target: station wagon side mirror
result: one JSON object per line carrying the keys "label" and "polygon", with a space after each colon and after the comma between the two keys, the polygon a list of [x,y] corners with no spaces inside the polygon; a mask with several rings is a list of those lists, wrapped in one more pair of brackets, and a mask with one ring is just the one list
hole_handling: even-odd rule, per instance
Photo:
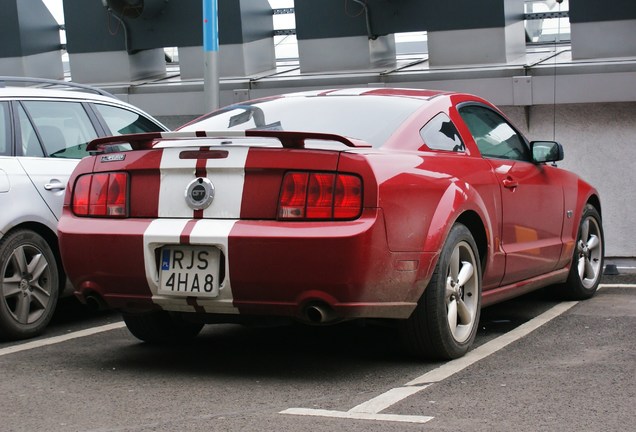
{"label": "station wagon side mirror", "polygon": [[564,153],[562,145],[553,141],[532,141],[530,145],[532,153],[533,162],[538,163],[556,162],[564,159]]}

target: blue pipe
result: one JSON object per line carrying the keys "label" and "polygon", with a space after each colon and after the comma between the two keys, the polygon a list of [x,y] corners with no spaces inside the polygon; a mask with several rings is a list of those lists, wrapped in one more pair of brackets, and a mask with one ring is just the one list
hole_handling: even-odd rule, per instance
{"label": "blue pipe", "polygon": [[218,4],[217,0],[203,0],[203,45],[204,51],[208,51],[219,52],[218,22]]}

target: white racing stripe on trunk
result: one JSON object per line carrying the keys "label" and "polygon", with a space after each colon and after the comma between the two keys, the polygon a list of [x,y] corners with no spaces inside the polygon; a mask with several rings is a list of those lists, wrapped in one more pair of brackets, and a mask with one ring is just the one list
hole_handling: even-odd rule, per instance
{"label": "white racing stripe on trunk", "polygon": [[[181,235],[187,224],[192,219],[159,219],[153,221],[144,233],[144,256],[146,276],[152,295],[153,302],[166,310],[174,311],[195,312],[195,307],[187,302],[187,298],[183,296],[158,295],[159,278],[156,260],[156,249],[160,248],[167,244],[181,244]],[[218,247],[223,253],[225,260],[225,279],[220,288],[219,296],[211,299],[197,299],[197,305],[204,308],[205,312],[214,313],[237,314],[238,310],[233,305],[233,297],[229,278],[228,239],[236,220],[226,220],[222,219],[210,220],[203,219],[196,222],[189,238],[190,245],[210,245]]]}
{"label": "white racing stripe on trunk", "polygon": [[173,217],[193,218],[193,211],[187,204],[185,200],[185,192],[188,184],[195,178],[196,164],[196,159],[180,159],[179,154],[185,149],[181,148],[164,148],[160,166],[160,181],[158,211],[158,218]]}
{"label": "white racing stripe on trunk", "polygon": [[240,215],[244,183],[245,179],[245,168],[249,147],[236,147],[229,146],[220,149],[229,151],[228,157],[223,159],[208,159],[206,164],[207,176],[215,187],[215,197],[210,207],[204,210],[203,215],[204,219],[211,218],[223,218],[238,219]]}
{"label": "white racing stripe on trunk", "polygon": [[[237,219],[240,215],[242,197],[245,174],[245,166],[249,147],[236,147],[230,145],[214,147],[210,149],[228,151],[228,156],[224,158],[206,160],[206,166],[207,178],[213,183],[215,190],[215,195],[211,205],[203,213],[203,218],[224,218]],[[199,147],[183,148],[164,148],[160,168],[161,173],[158,214],[159,218],[177,217],[175,218],[192,218],[194,213],[192,208],[187,205],[185,195],[188,184],[196,178],[197,159],[180,159],[181,152],[189,150],[196,151]]]}
{"label": "white racing stripe on trunk", "polygon": [[181,234],[189,220],[187,219],[157,219],[152,221],[144,233],[144,259],[146,276],[148,284],[154,297],[157,294],[159,282],[159,277],[157,267],[155,250],[166,244],[179,244]]}
{"label": "white racing stripe on trunk", "polygon": [[230,278],[229,248],[228,241],[230,233],[237,220],[208,220],[204,219],[197,222],[190,235],[190,244],[195,245],[213,245],[219,248],[222,252],[225,258],[225,279],[221,285],[219,296],[213,299],[203,299],[198,301],[198,305],[204,308],[206,312],[215,313],[238,313],[238,309],[233,306],[233,297]]}

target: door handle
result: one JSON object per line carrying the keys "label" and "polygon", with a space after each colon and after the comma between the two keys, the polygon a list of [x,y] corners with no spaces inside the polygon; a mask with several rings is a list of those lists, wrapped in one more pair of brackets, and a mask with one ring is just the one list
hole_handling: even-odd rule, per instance
{"label": "door handle", "polygon": [[512,178],[511,177],[507,177],[507,178],[503,180],[503,186],[506,188],[511,189],[515,189],[517,186],[518,188],[518,182]]}
{"label": "door handle", "polygon": [[48,191],[59,190],[65,190],[65,185],[62,183],[58,181],[51,181],[51,183],[48,183],[44,185],[44,189]]}

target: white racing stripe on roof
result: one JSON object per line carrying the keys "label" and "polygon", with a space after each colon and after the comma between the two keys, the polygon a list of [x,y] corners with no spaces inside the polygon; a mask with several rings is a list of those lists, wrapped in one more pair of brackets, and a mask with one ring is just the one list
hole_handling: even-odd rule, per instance
{"label": "white racing stripe on roof", "polygon": [[347,88],[345,89],[341,89],[333,91],[328,93],[329,96],[334,95],[349,95],[356,96],[364,94],[377,89],[373,88]]}

